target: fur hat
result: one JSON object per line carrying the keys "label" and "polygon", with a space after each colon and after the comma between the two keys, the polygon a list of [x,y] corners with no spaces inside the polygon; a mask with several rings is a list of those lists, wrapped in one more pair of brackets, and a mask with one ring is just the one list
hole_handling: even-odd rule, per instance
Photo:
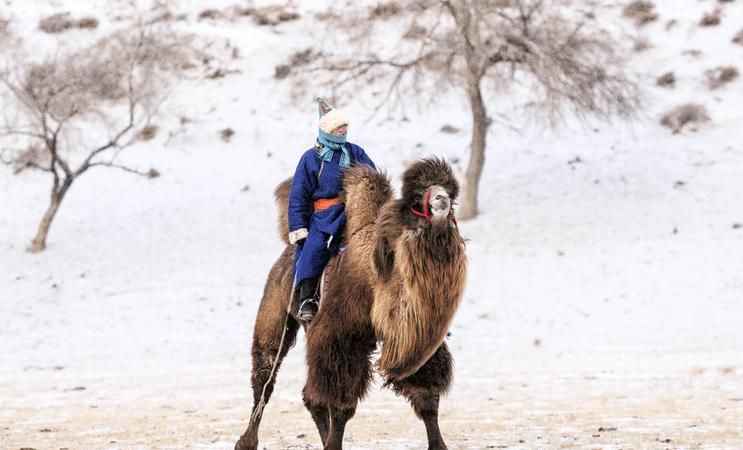
{"label": "fur hat", "polygon": [[348,125],[348,120],[345,114],[341,110],[332,108],[325,102],[322,99],[318,98],[319,114],[320,115],[319,128],[326,133],[330,133],[335,129],[343,125]]}

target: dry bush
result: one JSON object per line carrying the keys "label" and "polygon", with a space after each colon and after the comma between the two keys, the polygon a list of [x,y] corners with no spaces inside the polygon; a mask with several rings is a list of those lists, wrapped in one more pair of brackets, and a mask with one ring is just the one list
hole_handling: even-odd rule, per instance
{"label": "dry bush", "polygon": [[256,9],[253,13],[253,20],[259,25],[268,25],[273,26],[283,22],[293,21],[298,19],[302,16],[295,11],[286,6],[278,5],[269,5]]}
{"label": "dry bush", "polygon": [[141,141],[149,141],[153,139],[157,134],[159,127],[153,124],[149,124],[140,130],[140,131],[137,135],[137,139]]}
{"label": "dry bush", "polygon": [[380,19],[388,19],[397,15],[400,13],[401,9],[400,5],[395,1],[388,1],[390,2],[381,3],[369,8],[369,20]]}
{"label": "dry bush", "polygon": [[658,15],[655,11],[655,6],[653,2],[645,0],[634,0],[623,8],[623,15],[628,18],[633,20],[636,25],[640,26],[658,19]]}
{"label": "dry bush", "polygon": [[736,44],[743,45],[743,29],[740,30],[740,31],[736,33],[732,39],[732,42]]}
{"label": "dry bush", "polygon": [[675,85],[675,74],[672,72],[668,72],[656,79],[656,84],[659,86],[664,87],[668,87],[673,88]]}
{"label": "dry bush", "polygon": [[427,29],[417,24],[413,24],[402,36],[403,39],[414,40],[419,40],[423,38],[427,34]]}
{"label": "dry bush", "polygon": [[227,128],[220,130],[220,135],[221,139],[225,142],[230,142],[231,138],[235,135],[235,131],[231,128]]}
{"label": "dry bush", "polygon": [[94,29],[98,27],[99,23],[98,19],[94,17],[85,17],[78,20],[75,24],[76,27],[80,29]]}
{"label": "dry bush", "polygon": [[633,49],[636,53],[640,53],[652,48],[652,45],[647,37],[637,37],[634,41],[633,45]]}
{"label": "dry bush", "polygon": [[721,9],[717,9],[709,13],[705,13],[701,20],[700,19],[699,25],[703,27],[707,27],[716,26],[720,24],[721,20]]}
{"label": "dry bush", "polygon": [[677,106],[666,113],[661,117],[660,123],[665,126],[673,130],[674,134],[678,133],[686,126],[690,124],[695,125],[701,124],[709,121],[710,119],[709,115],[705,107],[701,105],[692,103]]}
{"label": "dry bush", "polygon": [[209,19],[210,20],[218,20],[222,19],[223,16],[221,12],[215,9],[208,9],[201,11],[202,12],[198,15],[198,19],[201,20]]}
{"label": "dry bush", "polygon": [[51,15],[41,19],[38,24],[38,28],[43,31],[52,34],[61,33],[74,26],[69,12],[64,12]]}
{"label": "dry bush", "polygon": [[85,29],[96,29],[99,24],[98,18],[87,16],[77,20],[73,19],[69,12],[62,12],[43,18],[39,21],[38,28],[43,31],[50,34],[57,34],[62,33],[72,28]]}
{"label": "dry bush", "polygon": [[291,74],[293,69],[307,65],[315,58],[320,55],[312,48],[308,48],[304,50],[294,52],[290,57],[287,63],[276,66],[274,76],[275,79],[282,79],[286,78]]}
{"label": "dry bush", "polygon": [[716,89],[738,78],[739,74],[738,69],[732,66],[722,66],[715,69],[706,71],[707,82],[710,89]]}

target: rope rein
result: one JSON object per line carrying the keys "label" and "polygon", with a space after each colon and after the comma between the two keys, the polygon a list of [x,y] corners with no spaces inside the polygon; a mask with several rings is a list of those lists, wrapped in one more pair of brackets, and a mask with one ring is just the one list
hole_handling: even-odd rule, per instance
{"label": "rope rein", "polygon": [[[280,342],[277,353],[273,363],[269,377],[263,387],[260,399],[252,415],[251,416],[249,426],[252,427],[256,420],[260,418],[266,405],[266,392],[269,385],[273,379],[280,361],[288,328],[290,314],[289,310],[287,310]],[[293,285],[289,304],[289,308],[291,308],[291,304],[294,291],[294,283]]]}

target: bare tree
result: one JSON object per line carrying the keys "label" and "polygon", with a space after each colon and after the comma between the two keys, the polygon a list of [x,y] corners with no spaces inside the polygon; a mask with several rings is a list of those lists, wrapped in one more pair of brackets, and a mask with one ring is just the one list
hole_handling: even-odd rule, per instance
{"label": "bare tree", "polygon": [[[292,69],[299,83],[308,79],[338,94],[358,90],[360,85],[386,86],[375,107],[392,104],[402,107],[412,98],[434,100],[443,89],[453,88],[465,94],[471,110],[473,127],[459,215],[464,219],[475,217],[478,211],[478,187],[484,165],[487,134],[491,121],[487,109],[495,103],[492,91],[484,91],[485,84],[501,91],[516,90],[528,99],[529,109],[555,126],[568,112],[583,117],[588,114],[607,119],[614,116],[630,116],[639,104],[638,88],[625,71],[622,48],[612,34],[597,20],[596,11],[602,6],[596,2],[560,0],[401,0],[337,15],[331,11],[323,16],[333,37],[344,36],[340,49],[324,49],[300,68]],[[390,34],[390,21],[406,30],[399,40],[379,39],[383,34]]]}
{"label": "bare tree", "polygon": [[85,49],[51,58],[39,63],[17,63],[20,73],[3,73],[0,80],[5,89],[6,104],[15,105],[13,117],[6,108],[4,125],[0,129],[0,135],[9,145],[2,148],[2,162],[15,165],[17,172],[26,168],[47,172],[52,181],[49,203],[28,251],[37,252],[45,249],[48,232],[61,204],[74,182],[91,168],[98,167],[114,168],[144,176],[158,176],[154,169],[144,172],[116,161],[120,153],[135,143],[137,131],[148,125],[167,96],[174,71],[184,66],[188,57],[188,39],[169,33],[158,33],[153,26],[141,25],[114,34]]}

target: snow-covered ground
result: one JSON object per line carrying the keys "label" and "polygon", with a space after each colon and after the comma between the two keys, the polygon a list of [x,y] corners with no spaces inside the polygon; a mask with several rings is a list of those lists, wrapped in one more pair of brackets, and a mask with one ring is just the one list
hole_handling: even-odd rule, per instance
{"label": "snow-covered ground", "polygon": [[[518,122],[490,129],[488,158],[481,186],[481,216],[460,226],[468,242],[470,269],[465,299],[454,324],[450,344],[457,363],[453,391],[442,401],[441,426],[450,448],[743,449],[743,226],[743,80],[711,91],[705,84],[705,70],[743,61],[743,47],[729,42],[743,25],[743,3],[725,2],[720,26],[703,28],[696,23],[718,3],[692,0],[656,1],[660,19],[637,30],[627,21],[627,33],[644,35],[652,46],[634,57],[631,66],[642,75],[649,102],[634,124],[580,124],[570,121],[556,133]],[[185,80],[165,107],[167,113],[189,117],[184,129],[168,139],[181,126],[164,120],[158,138],[129,150],[125,160],[143,169],[154,167],[163,175],[150,181],[117,171],[92,170],[74,185],[51,230],[48,250],[34,256],[25,251],[48,200],[49,179],[37,173],[0,170],[0,449],[229,449],[247,424],[251,401],[249,386],[251,330],[266,274],[282,247],[275,230],[274,185],[291,174],[300,154],[311,145],[316,125],[315,92],[307,92],[306,105],[291,104],[286,84],[273,79],[274,67],[308,44],[302,39],[314,25],[311,5],[300,5],[301,20],[264,28],[249,20],[197,20],[204,5],[194,0],[170,3],[187,18],[181,25],[226,49],[239,48],[239,59],[225,58],[226,78]],[[352,117],[350,139],[362,145],[395,179],[414,158],[434,154],[465,159],[469,125],[466,105],[455,99],[432,111],[412,111],[410,122],[373,118],[352,98],[342,104]],[[317,449],[321,447],[300,398],[304,368],[302,339],[283,365],[261,432],[265,448]],[[424,448],[425,431],[401,398],[376,388],[348,427],[348,448]],[[12,18],[11,29],[29,48],[53,51],[59,43],[36,29],[39,18],[61,10],[100,18],[99,30],[65,32],[62,45],[73,45],[105,34],[128,1],[6,1],[0,15]],[[712,120],[705,126],[675,135],[657,123],[662,111],[690,100],[707,106]],[[655,79],[669,70],[677,74],[675,89],[655,87]],[[229,143],[220,139],[219,131],[229,126],[237,132]],[[453,135],[438,132],[445,123],[463,130]],[[233,2],[215,0],[208,7],[225,8]]]}

